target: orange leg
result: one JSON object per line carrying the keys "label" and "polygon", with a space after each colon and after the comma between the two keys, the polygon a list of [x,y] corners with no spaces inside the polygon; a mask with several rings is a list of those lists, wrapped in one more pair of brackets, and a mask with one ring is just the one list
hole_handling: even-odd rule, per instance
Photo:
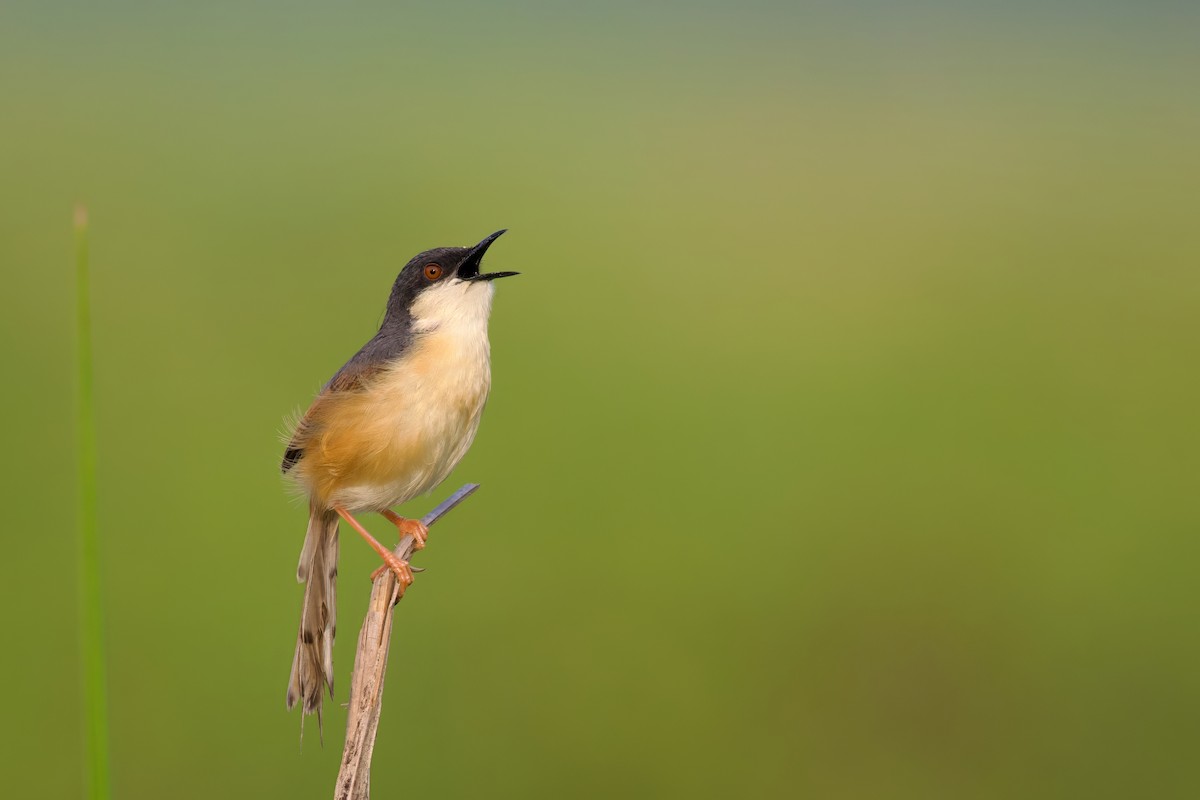
{"label": "orange leg", "polygon": [[[385,563],[385,568],[390,568],[396,575],[399,582],[399,595],[403,596],[405,590],[413,581],[413,574],[408,562],[402,560],[381,544],[347,511],[340,507],[334,507],[335,512],[361,535],[374,550],[378,553]],[[381,572],[377,570],[372,576],[372,581]]]}
{"label": "orange leg", "polygon": [[[411,535],[414,540],[414,550],[423,549],[428,536],[428,528],[418,520],[401,517],[388,509],[384,509],[380,514],[396,525],[400,536]],[[386,567],[381,567],[371,574],[372,583],[379,576]]]}
{"label": "orange leg", "polygon": [[428,528],[418,520],[401,517],[389,509],[385,509],[379,513],[394,524],[397,528],[401,537],[405,535],[411,535],[414,539],[414,550],[420,550],[424,548],[428,535]]}

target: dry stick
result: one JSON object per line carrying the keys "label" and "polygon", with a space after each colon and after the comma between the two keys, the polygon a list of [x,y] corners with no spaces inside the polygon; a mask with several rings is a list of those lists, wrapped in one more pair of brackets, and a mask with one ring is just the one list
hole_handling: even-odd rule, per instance
{"label": "dry stick", "polygon": [[[335,800],[369,800],[370,766],[380,715],[394,609],[398,585],[392,570],[385,570],[374,582],[367,612],[359,635],[352,678],[345,745],[335,791]],[[479,484],[466,484],[424,517],[421,522],[429,527],[479,488]],[[408,560],[413,550],[414,539],[406,534],[393,551],[402,560]]]}

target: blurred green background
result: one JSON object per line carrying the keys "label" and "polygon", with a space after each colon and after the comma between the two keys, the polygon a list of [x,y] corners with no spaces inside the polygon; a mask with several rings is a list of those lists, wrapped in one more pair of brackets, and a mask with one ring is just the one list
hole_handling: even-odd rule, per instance
{"label": "blurred green background", "polygon": [[1183,3],[482,3],[399,9],[389,4],[53,4],[5,1],[0,7],[0,253],[6,530],[3,777],[8,797],[77,797],[82,790],[74,525],[72,204],[91,209],[100,509],[109,653],[113,785],[118,798],[329,797],[339,760],[353,647],[376,557],[343,530],[337,689],[322,748],[283,704],[301,597],[293,577],[306,517],[277,474],[282,424],[375,331],[393,275],[413,253],[510,229],[488,256],[492,268],[523,271],[499,287],[492,326],[494,389],[475,448],[438,494],[408,506],[417,515],[468,479],[484,489],[434,530],[415,589],[401,605],[373,774],[376,797],[1195,797],[1200,790],[1200,650],[1197,590],[1200,309],[1200,60],[1197,6]]}

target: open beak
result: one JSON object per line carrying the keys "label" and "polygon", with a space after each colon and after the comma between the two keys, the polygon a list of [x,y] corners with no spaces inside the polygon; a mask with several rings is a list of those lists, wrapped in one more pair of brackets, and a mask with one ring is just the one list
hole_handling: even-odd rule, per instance
{"label": "open beak", "polygon": [[457,276],[463,281],[490,281],[495,279],[520,274],[516,272],[499,272],[480,274],[480,266],[482,257],[490,246],[507,229],[503,229],[488,236],[472,248],[457,270]]}

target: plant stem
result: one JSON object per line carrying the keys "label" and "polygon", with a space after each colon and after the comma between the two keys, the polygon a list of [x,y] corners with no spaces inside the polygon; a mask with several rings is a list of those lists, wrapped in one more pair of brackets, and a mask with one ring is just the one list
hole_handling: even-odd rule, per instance
{"label": "plant stem", "polygon": [[85,719],[86,780],[87,796],[93,800],[107,800],[110,796],[109,778],[106,667],[103,627],[104,615],[101,595],[99,546],[96,522],[96,461],[88,252],[88,218],[86,208],[80,206],[75,209],[74,222],[77,292],[77,414],[78,518],[80,545],[80,633]]}

